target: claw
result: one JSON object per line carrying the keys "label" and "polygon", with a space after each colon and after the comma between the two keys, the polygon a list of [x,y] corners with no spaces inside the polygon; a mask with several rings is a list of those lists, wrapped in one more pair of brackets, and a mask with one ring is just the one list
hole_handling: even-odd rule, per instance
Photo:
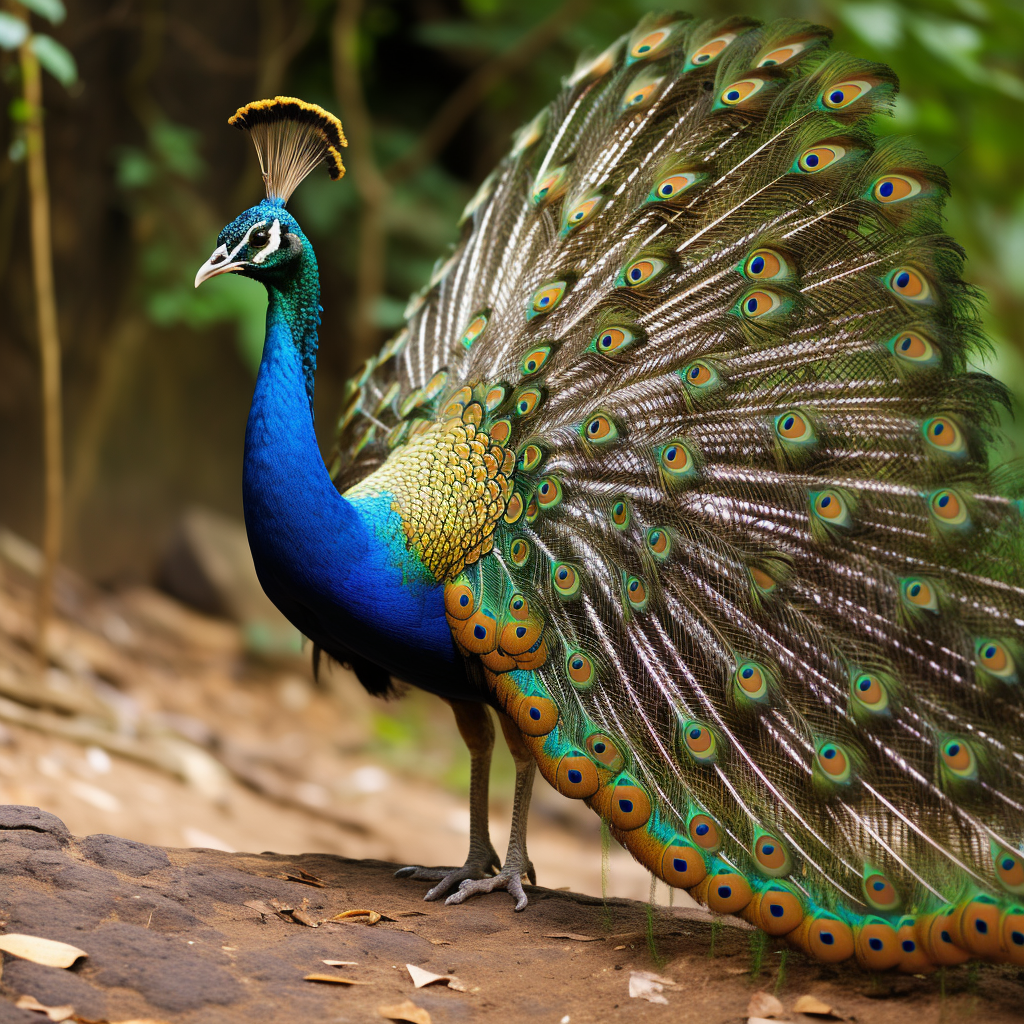
{"label": "claw", "polygon": [[[521,870],[505,868],[493,877],[481,879],[467,879],[461,883],[458,890],[446,899],[446,905],[455,905],[463,903],[472,896],[504,889],[516,900],[515,911],[521,911],[527,906],[528,898],[523,888]],[[529,870],[532,872],[532,864]]]}
{"label": "claw", "polygon": [[460,884],[464,884],[468,881],[486,879],[495,873],[501,866],[496,854],[492,849],[488,857],[470,858],[461,867],[449,868],[429,868],[417,866],[404,866],[394,873],[396,878],[407,878],[420,881],[429,881],[438,882],[424,895],[424,900],[431,901],[438,899]]}

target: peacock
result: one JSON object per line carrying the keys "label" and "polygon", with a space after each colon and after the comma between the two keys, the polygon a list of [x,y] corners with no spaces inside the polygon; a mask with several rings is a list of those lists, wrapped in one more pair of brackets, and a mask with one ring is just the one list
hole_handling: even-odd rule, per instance
{"label": "peacock", "polygon": [[[243,500],[251,551],[265,592],[319,651],[352,667],[370,693],[387,694],[393,676],[448,700],[471,752],[471,839],[466,864],[454,870],[408,866],[397,874],[435,882],[426,897],[454,903],[500,889],[525,906],[527,812],[536,769],[564,797],[586,801],[642,866],[720,914],[736,914],[820,961],[919,973],[977,958],[1024,965],[1024,531],[1021,470],[992,459],[1006,388],[967,363],[983,343],[976,293],[961,280],[962,252],[940,226],[948,180],[901,138],[877,138],[871,116],[887,111],[899,85],[890,68],[829,50],[830,31],[807,23],[657,14],[573,71],[558,97],[515,134],[510,151],[464,209],[460,240],[407,307],[405,326],[349,381],[330,470],[318,450],[311,417],[321,297],[315,252],[285,205],[296,185],[323,160],[334,180],[343,176],[341,123],[320,107],[286,96],[245,105],[229,121],[254,139],[268,196],[225,227],[195,283],[232,270],[264,284],[269,294],[266,338],[245,439]],[[487,835],[487,779],[494,734],[494,708],[517,765],[512,835],[502,864]]]}

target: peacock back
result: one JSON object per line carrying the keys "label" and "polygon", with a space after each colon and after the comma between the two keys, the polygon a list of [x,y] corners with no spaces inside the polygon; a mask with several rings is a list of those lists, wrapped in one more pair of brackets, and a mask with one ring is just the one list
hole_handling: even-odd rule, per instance
{"label": "peacock back", "polygon": [[677,14],[649,18],[601,55],[578,66],[558,97],[518,133],[510,151],[464,211],[461,240],[409,306],[406,325],[350,383],[334,467],[338,486],[355,494],[394,494],[409,545],[444,585],[451,633],[495,704],[520,726],[547,780],[565,796],[586,800],[641,864],[718,912],[735,913],[820,958],[916,972],[978,956],[1024,964],[1024,777],[1022,528],[1019,473],[988,467],[1005,388],[967,363],[982,342],[974,292],[961,280],[962,252],[940,227],[947,179],[902,139],[876,137],[870,119],[890,106],[898,84],[889,68],[828,50],[829,32],[800,22],[696,22]]}

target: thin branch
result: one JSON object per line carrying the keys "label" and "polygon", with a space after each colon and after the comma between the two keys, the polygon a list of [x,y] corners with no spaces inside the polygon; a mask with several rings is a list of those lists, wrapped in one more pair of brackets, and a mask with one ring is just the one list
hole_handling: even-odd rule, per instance
{"label": "thin branch", "polygon": [[362,0],[339,0],[332,28],[332,70],[335,88],[350,145],[346,153],[362,203],[358,241],[356,301],[352,321],[352,348],[357,361],[367,358],[376,349],[377,331],[373,321],[373,304],[384,291],[385,277],[386,227],[384,217],[384,207],[389,197],[390,187],[378,168],[373,151],[372,126],[359,75],[358,45],[359,41],[358,24],[362,9]]}
{"label": "thin branch", "polygon": [[517,44],[502,54],[490,58],[476,69],[447,100],[421,135],[414,149],[390,165],[385,172],[386,180],[393,184],[408,178],[436,156],[450,140],[462,124],[502,80],[525,67],[548,46],[589,7],[590,0],[566,0],[563,4],[544,21],[523,36]]}
{"label": "thin branch", "polygon": [[26,112],[25,131],[32,259],[41,365],[45,478],[45,494],[43,540],[44,563],[38,591],[36,615],[36,655],[41,665],[46,661],[46,632],[52,610],[54,577],[60,553],[63,530],[63,463],[61,377],[61,349],[58,328],[51,245],[50,207],[44,142],[41,68],[30,46],[31,35],[19,50]]}

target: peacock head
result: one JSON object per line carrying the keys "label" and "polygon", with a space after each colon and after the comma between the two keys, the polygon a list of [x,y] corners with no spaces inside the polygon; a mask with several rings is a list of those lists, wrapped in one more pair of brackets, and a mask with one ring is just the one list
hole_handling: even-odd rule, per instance
{"label": "peacock head", "polygon": [[297,272],[304,250],[311,250],[301,228],[279,200],[268,199],[249,209],[222,229],[218,238],[218,245],[209,258],[200,268],[195,279],[195,286],[212,277],[223,273],[236,272],[264,283],[280,286]]}
{"label": "peacock head", "polygon": [[319,106],[291,97],[257,101],[240,108],[229,120],[230,125],[250,133],[256,148],[267,195],[265,200],[246,211],[223,229],[218,238],[218,246],[196,274],[196,287],[209,278],[226,272],[235,272],[279,287],[298,272],[304,253],[312,259],[312,249],[294,218],[285,210],[285,204],[296,187],[321,161],[325,161],[332,181],[340,179],[344,173],[339,149],[347,145],[341,124],[334,116]]}

